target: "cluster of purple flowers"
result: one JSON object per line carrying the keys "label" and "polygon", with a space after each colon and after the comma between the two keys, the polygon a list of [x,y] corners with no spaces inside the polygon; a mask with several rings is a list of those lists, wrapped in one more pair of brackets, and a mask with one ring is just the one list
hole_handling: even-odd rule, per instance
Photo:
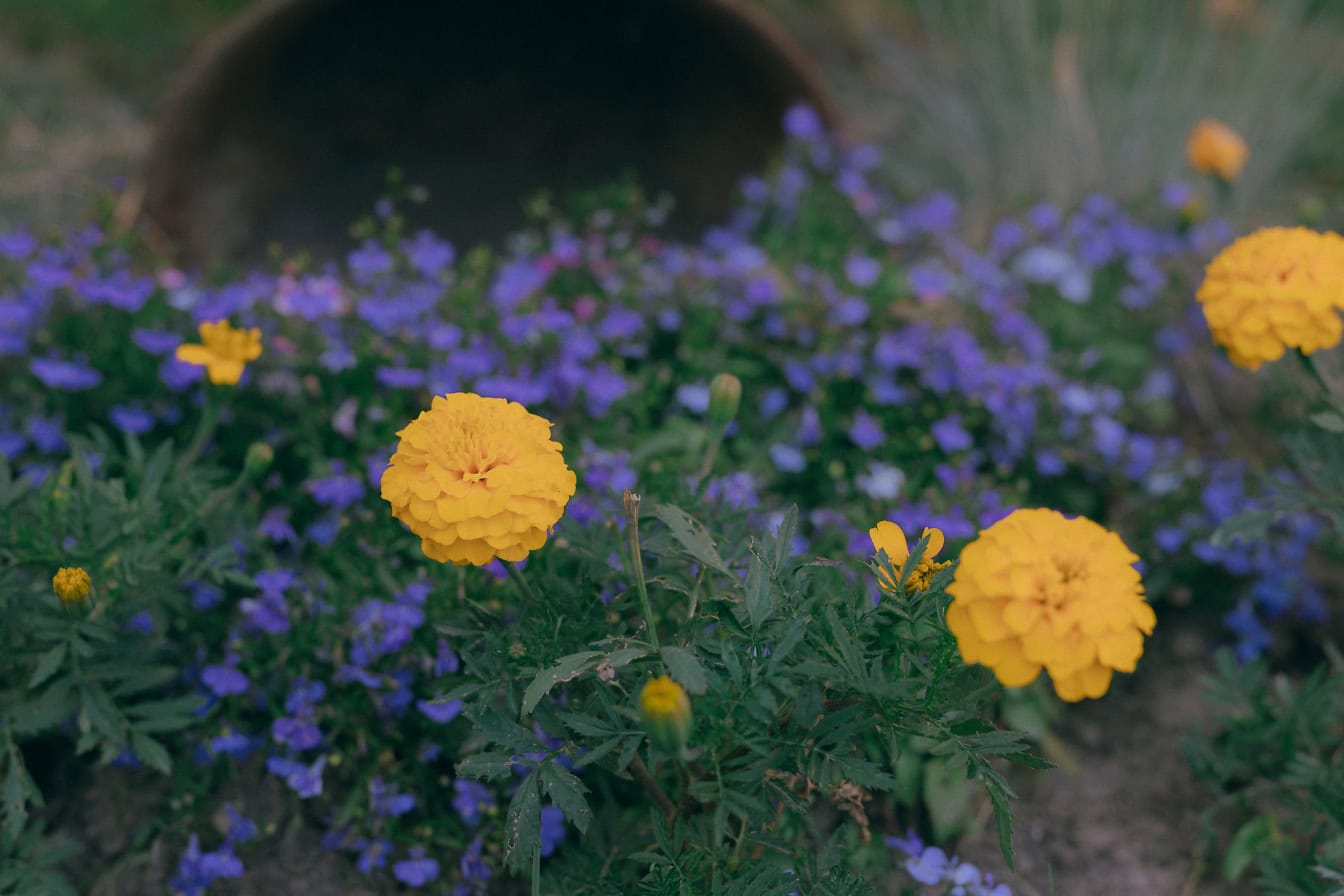
{"label": "cluster of purple flowers", "polygon": [[226,804],[224,808],[228,822],[224,843],[214,851],[201,852],[198,835],[194,834],[190,836],[187,849],[181,858],[176,872],[170,882],[171,891],[178,896],[203,896],[214,881],[221,879],[240,878],[244,872],[243,864],[234,851],[236,845],[252,839],[258,835],[257,824],[244,816],[232,805]]}
{"label": "cluster of purple flowers", "polygon": [[[1246,468],[1208,455],[1152,421],[1179,402],[1177,366],[1195,352],[1220,376],[1236,375],[1213,358],[1181,274],[1230,238],[1222,221],[1188,222],[1170,210],[1149,225],[1097,195],[1069,214],[1046,204],[992,227],[983,247],[963,237],[957,202],[945,193],[903,204],[875,179],[876,151],[831,144],[813,113],[795,109],[785,123],[794,140],[772,176],[748,179],[735,217],[691,246],[601,217],[520,237],[489,276],[458,269],[455,248],[427,232],[365,241],[339,265],[248,276],[222,285],[171,269],[148,278],[96,227],[47,245],[19,229],[0,235],[0,376],[14,385],[0,406],[0,453],[36,479],[53,473],[72,432],[97,424],[135,438],[165,438],[201,414],[201,370],[172,358],[197,323],[226,317],[264,331],[265,353],[238,385],[238,406],[253,402],[265,413],[235,415],[232,425],[311,461],[304,476],[278,472],[267,482],[257,548],[230,571],[232,600],[207,580],[189,585],[194,608],[229,620],[225,652],[194,675],[202,693],[225,710],[198,752],[203,761],[237,761],[262,750],[266,768],[303,799],[319,799],[336,758],[332,697],[364,700],[373,723],[403,730],[420,765],[435,769],[462,708],[457,650],[426,623],[431,586],[421,578],[348,597],[328,577],[328,554],[368,554],[363,522],[387,517],[373,511],[396,427],[423,407],[426,394],[465,390],[516,400],[553,420],[581,484],[558,530],[617,520],[621,492],[654,473],[632,453],[631,421],[700,420],[709,410],[708,380],[722,369],[741,371],[747,394],[721,454],[732,468],[702,483],[704,498],[772,521],[789,502],[805,507],[794,550],[871,555],[867,529],[884,516],[911,532],[935,525],[955,543],[1025,503],[1067,504],[1069,494],[1143,496],[1136,515],[1114,522],[1148,562],[1198,558],[1246,581],[1245,600],[1227,617],[1245,658],[1267,646],[1266,615],[1323,612],[1320,596],[1289,570],[1299,567],[1318,531],[1310,518],[1290,517],[1256,545],[1213,543],[1210,532],[1253,500]],[[362,872],[386,868],[408,887],[450,877],[460,893],[476,892],[490,876],[487,843],[501,790],[457,777],[450,784],[466,845],[455,870],[409,842],[395,821],[426,806],[411,784],[390,773],[357,781],[370,803],[365,829],[332,831],[331,846],[352,851]],[[1119,314],[1133,326],[1122,335],[1145,359],[1142,377],[1112,381],[1117,353],[1057,331],[1082,307],[1087,315]],[[1002,894],[935,849],[921,850],[910,866],[970,893]],[[201,855],[194,841],[179,878],[199,889],[236,867],[230,849]],[[816,203],[847,228],[846,245],[817,252]],[[562,812],[542,807],[543,854],[564,838]],[[284,646],[305,677],[261,675]],[[607,600],[623,587],[617,567],[600,591]]]}
{"label": "cluster of purple flowers", "polygon": [[1005,884],[995,883],[992,874],[986,873],[982,874],[976,866],[948,856],[942,848],[925,845],[914,832],[910,830],[904,838],[889,836],[884,838],[887,845],[904,853],[907,857],[903,864],[905,871],[916,881],[926,887],[939,887],[938,892],[947,896],[1011,896],[1011,889]]}

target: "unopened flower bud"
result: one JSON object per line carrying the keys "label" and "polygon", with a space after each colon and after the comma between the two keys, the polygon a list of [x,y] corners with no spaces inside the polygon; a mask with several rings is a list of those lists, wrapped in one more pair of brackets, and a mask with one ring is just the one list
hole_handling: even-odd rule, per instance
{"label": "unopened flower bud", "polygon": [[244,467],[244,474],[251,479],[258,478],[268,470],[274,458],[274,451],[271,446],[263,442],[254,442],[248,448],[245,456]]}
{"label": "unopened flower bud", "polygon": [[712,425],[726,426],[735,419],[740,405],[742,390],[741,382],[735,375],[728,373],[720,373],[710,381],[710,398],[708,410],[708,418]]}
{"label": "unopened flower bud", "polygon": [[639,694],[639,712],[644,727],[652,742],[669,753],[678,753],[686,746],[693,724],[692,710],[689,698],[684,689],[669,677],[665,675],[649,680]]}
{"label": "unopened flower bud", "polygon": [[81,603],[88,598],[91,591],[91,579],[89,575],[82,567],[61,567],[53,578],[52,583],[53,590],[56,595],[64,604],[73,605]]}

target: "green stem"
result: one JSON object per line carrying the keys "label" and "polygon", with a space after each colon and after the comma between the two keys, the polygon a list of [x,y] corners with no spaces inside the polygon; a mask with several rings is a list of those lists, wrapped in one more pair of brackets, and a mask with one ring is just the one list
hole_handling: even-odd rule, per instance
{"label": "green stem", "polygon": [[204,394],[204,403],[201,416],[191,441],[179,459],[181,469],[186,470],[198,459],[206,444],[216,429],[219,417],[220,409],[212,388],[207,385]]}
{"label": "green stem", "polygon": [[623,495],[626,513],[627,531],[631,556],[632,572],[640,602],[641,611],[653,646],[660,651],[660,645],[654,616],[651,608],[643,566],[638,527],[640,496],[628,490]]}
{"label": "green stem", "polygon": [[522,593],[524,599],[534,606],[540,606],[540,599],[527,580],[523,571],[516,562],[506,562],[505,565],[511,577]]}
{"label": "green stem", "polygon": [[540,861],[540,843],[533,849],[532,862],[531,887],[532,896],[541,896]]}
{"label": "green stem", "polygon": [[717,427],[708,435],[708,443],[701,464],[692,479],[691,488],[692,493],[696,492],[700,484],[712,471],[726,431],[726,427]]}
{"label": "green stem", "polygon": [[1311,377],[1321,388],[1324,395],[1328,397],[1332,394],[1332,390],[1312,360],[1300,350],[1296,350],[1295,353],[1302,365]]}

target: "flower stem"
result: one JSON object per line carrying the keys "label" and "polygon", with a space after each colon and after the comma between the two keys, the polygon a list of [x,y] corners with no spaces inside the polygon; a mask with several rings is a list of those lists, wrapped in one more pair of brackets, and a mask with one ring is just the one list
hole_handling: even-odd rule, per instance
{"label": "flower stem", "polygon": [[186,470],[198,459],[206,444],[216,429],[219,417],[220,408],[215,398],[213,389],[207,385],[204,392],[204,402],[201,416],[191,441],[179,459],[179,463],[182,469]]}
{"label": "flower stem", "polygon": [[708,441],[700,467],[693,476],[691,487],[692,494],[697,491],[701,482],[711,474],[727,428],[719,426],[709,431],[708,436]]}
{"label": "flower stem", "polygon": [[631,557],[632,572],[640,601],[640,608],[652,643],[655,649],[660,649],[660,645],[656,625],[649,598],[643,565],[638,528],[639,510],[641,498],[637,493],[626,490],[623,495]]}
{"label": "flower stem", "polygon": [[540,601],[538,595],[532,588],[523,571],[516,562],[506,562],[505,564],[510,576],[518,587],[526,601],[535,606],[540,606]]}
{"label": "flower stem", "polygon": [[1302,365],[1311,377],[1321,388],[1324,395],[1328,397],[1332,394],[1332,390],[1322,375],[1312,359],[1305,354],[1299,349],[1295,353]]}
{"label": "flower stem", "polygon": [[540,865],[540,844],[534,847],[532,858],[531,889],[532,896],[541,896]]}

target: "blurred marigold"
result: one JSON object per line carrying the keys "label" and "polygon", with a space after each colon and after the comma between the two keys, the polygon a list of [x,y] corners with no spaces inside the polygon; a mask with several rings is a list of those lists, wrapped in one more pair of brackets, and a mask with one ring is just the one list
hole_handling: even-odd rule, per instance
{"label": "blurred marigold", "polygon": [[1218,254],[1208,266],[1197,296],[1215,341],[1226,348],[1231,362],[1254,371],[1264,362],[1278,360],[1287,348],[1299,348],[1305,355],[1340,343],[1342,328],[1338,312],[1344,305],[1344,237],[1302,228],[1264,228],[1238,240]]}
{"label": "blurred marigold", "polygon": [[1238,132],[1219,120],[1206,117],[1197,122],[1191,131],[1186,144],[1187,159],[1192,169],[1201,174],[1211,174],[1229,182],[1236,180],[1245,166],[1248,156],[1247,144]]}
{"label": "blurred marigold", "polygon": [[1050,509],[1019,509],[983,531],[961,553],[958,568],[947,590],[953,597],[945,616],[965,661],[989,666],[1004,686],[1021,688],[1035,679],[1043,667],[1050,673],[1057,694],[1067,702],[1104,695],[1115,671],[1132,672],[1143,650],[1143,635],[1152,632],[1156,617],[1144,598],[1140,577],[1133,565],[1138,559],[1116,534],[1085,518],[1068,518]]}
{"label": "blurred marigold", "polygon": [[652,740],[665,751],[675,752],[684,747],[688,741],[693,721],[692,707],[688,696],[684,689],[666,674],[649,680],[643,687],[638,698],[640,717]]}
{"label": "blurred marigold", "polygon": [[54,576],[52,582],[53,591],[62,602],[69,605],[79,604],[89,597],[91,590],[91,579],[88,573],[81,567],[61,567]]}
{"label": "blurred marigold", "polygon": [[464,392],[434,397],[431,407],[399,432],[400,441],[381,482],[381,495],[391,504],[393,514],[422,539],[422,551],[433,560],[482,566],[497,558],[516,562],[543,545],[576,488],[575,474],[566,466],[559,443],[549,439],[552,424],[517,403]]}
{"label": "blurred marigold", "polygon": [[199,332],[203,344],[183,344],[176,349],[176,358],[185,363],[205,367],[208,378],[213,384],[233,385],[238,382],[247,363],[259,357],[262,351],[260,330],[256,328],[246,329],[234,329],[226,319],[200,323]]}
{"label": "blurred marigold", "polygon": [[[912,592],[927,591],[935,574],[950,565],[950,561],[938,562],[934,559],[943,548],[945,540],[941,530],[934,528],[925,528],[920,537],[927,536],[929,540],[924,553],[906,581],[907,588]],[[898,575],[910,555],[905,534],[898,524],[888,521],[883,521],[868,531],[875,551],[884,550],[893,568]],[[882,571],[878,571],[879,586],[888,591],[896,591],[896,584]]]}

